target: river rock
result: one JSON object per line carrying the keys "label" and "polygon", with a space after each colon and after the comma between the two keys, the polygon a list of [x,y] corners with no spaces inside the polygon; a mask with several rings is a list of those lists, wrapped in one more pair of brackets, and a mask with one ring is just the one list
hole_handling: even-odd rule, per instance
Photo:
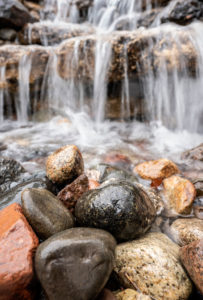
{"label": "river rock", "polygon": [[165,17],[162,18],[162,22],[168,22],[166,21],[173,22],[174,22],[181,25],[186,25],[190,23],[194,20],[200,19],[198,20],[203,20],[203,4],[201,1],[197,0],[188,0],[180,1],[182,0],[178,1],[177,1],[172,10],[170,11],[169,16]]}
{"label": "river rock", "polygon": [[131,289],[126,289],[116,294],[116,299],[119,300],[151,300],[151,297],[148,296],[140,293],[135,290]]}
{"label": "river rock", "polygon": [[30,292],[28,287],[32,282],[34,277],[33,266],[33,255],[38,245],[38,239],[30,226],[23,215],[20,205],[16,204],[12,204],[0,212],[0,300],[26,299],[30,299]]}
{"label": "river rock", "polygon": [[194,160],[203,161],[203,143],[198,146],[190,150],[186,151],[182,154],[182,159],[190,159]]}
{"label": "river rock", "polygon": [[12,29],[8,28],[6,29],[0,29],[0,39],[6,41],[14,41],[16,37],[16,31]]}
{"label": "river rock", "polygon": [[172,235],[173,240],[178,244],[181,246],[184,246],[190,243],[199,239],[203,239],[203,220],[200,220],[196,218],[186,218],[184,219],[180,218],[173,222],[170,228],[170,231]]}
{"label": "river rock", "polygon": [[106,155],[106,156],[104,160],[105,162],[106,163],[112,166],[127,170],[131,170],[132,161],[126,155],[122,154],[114,153],[113,153]]}
{"label": "river rock", "polygon": [[35,260],[36,271],[39,279],[48,296],[49,300],[62,300],[66,299],[79,300],[93,300],[100,293],[107,281],[113,269],[114,253],[116,244],[114,238],[108,233],[99,229],[79,228],[73,228],[57,234],[42,243],[37,250]]}
{"label": "river rock", "polygon": [[96,299],[97,300],[116,300],[116,298],[113,293],[109,290],[108,289],[104,289],[99,295]]}
{"label": "river rock", "polygon": [[135,288],[143,293],[148,295],[157,300],[171,300],[188,299],[192,289],[191,283],[179,261],[179,247],[174,243],[165,235],[161,233],[150,233],[139,239],[118,245],[116,249],[116,262],[114,270],[120,279],[121,283],[127,288]]}
{"label": "river rock", "polygon": [[75,206],[77,201],[83,194],[89,190],[89,182],[87,176],[84,174],[82,174],[75,180],[70,184],[68,185],[58,193],[57,198],[72,212],[74,212]]}
{"label": "river rock", "polygon": [[0,28],[4,28],[8,27],[10,28],[19,29],[23,27],[26,23],[32,23],[36,21],[25,7],[23,4],[16,0],[0,0]]}
{"label": "river rock", "polygon": [[192,182],[194,185],[196,190],[197,196],[203,196],[203,178],[198,178],[192,181]]}
{"label": "river rock", "polygon": [[79,150],[75,145],[68,145],[59,149],[49,156],[47,160],[46,167],[47,176],[52,182],[60,184],[68,183],[68,182],[72,181],[83,173],[84,169],[84,164],[81,152]]}
{"label": "river rock", "polygon": [[27,189],[23,191],[21,198],[23,212],[30,224],[37,234],[41,239],[46,239],[55,234],[56,233],[63,231],[70,228],[74,226],[74,220],[72,215],[58,199],[51,193],[45,189]]}
{"label": "river rock", "polygon": [[201,294],[203,294],[203,275],[202,277],[203,271],[203,239],[201,239],[193,242],[185,246],[180,249],[180,254],[181,260],[189,275],[199,290],[200,290]]}
{"label": "river rock", "polygon": [[171,161],[167,159],[160,159],[158,160],[145,162],[138,165],[134,168],[134,172],[139,174],[139,176],[143,178],[143,179],[155,181],[156,180],[162,180],[165,178],[169,177],[174,174],[179,173],[178,167]]}
{"label": "river rock", "polygon": [[170,207],[180,214],[189,214],[191,211],[193,202],[196,196],[196,191],[194,185],[188,180],[184,178],[177,176],[174,175],[164,180],[163,183],[164,188],[163,192],[164,196]]}
{"label": "river rock", "polygon": [[99,187],[100,185],[98,181],[91,179],[87,180],[89,181],[89,190],[95,189]]}
{"label": "river rock", "polygon": [[77,202],[75,209],[75,215],[80,225],[90,227],[102,228],[112,233],[117,239],[126,240],[132,239],[146,232],[151,226],[155,219],[156,211],[153,204],[146,193],[142,190],[128,182],[124,181],[117,181],[96,189],[95,190],[91,190],[84,194]]}

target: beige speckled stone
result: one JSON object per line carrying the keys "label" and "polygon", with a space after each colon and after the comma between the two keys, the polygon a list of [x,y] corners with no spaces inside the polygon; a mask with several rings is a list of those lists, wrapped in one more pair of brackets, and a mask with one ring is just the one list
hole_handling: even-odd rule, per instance
{"label": "beige speckled stone", "polygon": [[178,213],[181,214],[190,214],[192,207],[193,202],[196,196],[196,191],[194,185],[188,180],[179,176],[174,175],[168,178],[163,181],[164,191],[163,190],[164,196],[165,198],[168,203],[168,205]]}
{"label": "beige speckled stone", "polygon": [[179,173],[179,170],[177,166],[171,161],[167,159],[160,159],[158,160],[150,161],[142,163],[138,165],[134,168],[134,172],[138,173],[140,177],[144,178],[143,179],[151,180],[155,181],[153,180],[163,179],[169,177],[174,174]]}
{"label": "beige speckled stone", "polygon": [[118,293],[115,295],[117,300],[150,300],[152,299],[148,296],[140,293],[132,289],[127,289],[123,291]]}
{"label": "beige speckled stone", "polygon": [[203,239],[203,220],[200,220],[196,218],[192,218],[190,219],[187,218],[183,219],[178,219],[174,221],[170,228],[170,230],[173,240],[181,246],[184,246],[194,241],[201,239]]}
{"label": "beige speckled stone", "polygon": [[174,243],[165,235],[161,233],[150,233],[139,239],[118,245],[116,249],[116,262],[114,270],[119,277],[121,282],[126,288],[130,288],[138,290],[158,300],[177,300],[181,299],[183,300],[188,298],[192,290],[192,286],[190,281],[179,261],[179,246]]}
{"label": "beige speckled stone", "polygon": [[46,170],[47,176],[51,181],[55,183],[62,184],[73,180],[83,173],[84,169],[84,164],[81,152],[79,150],[75,145],[68,145],[59,149],[49,156],[47,160],[46,166]]}

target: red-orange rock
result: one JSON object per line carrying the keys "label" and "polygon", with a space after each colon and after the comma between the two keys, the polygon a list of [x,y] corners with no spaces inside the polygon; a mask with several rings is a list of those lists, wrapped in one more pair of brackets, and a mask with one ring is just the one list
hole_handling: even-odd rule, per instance
{"label": "red-orange rock", "polygon": [[180,257],[182,262],[189,274],[191,278],[195,284],[202,294],[203,294],[203,239],[202,239],[191,243],[181,248],[180,249]]}
{"label": "red-orange rock", "polygon": [[91,179],[89,179],[89,190],[95,189],[100,186],[100,183],[98,181]]}
{"label": "red-orange rock", "polygon": [[57,198],[62,201],[65,206],[72,212],[74,212],[74,209],[77,201],[83,194],[89,190],[89,182],[87,176],[84,174],[82,174],[75,180],[70,184],[68,185],[62,190],[58,193]]}
{"label": "red-orange rock", "polygon": [[168,202],[169,206],[174,209],[177,213],[182,214],[189,214],[191,211],[192,205],[194,200],[196,196],[196,191],[194,185],[188,180],[175,175],[168,178],[163,181],[164,190],[164,194],[165,198]]}
{"label": "red-orange rock", "polygon": [[150,161],[142,163],[138,165],[134,168],[134,172],[144,179],[155,181],[169,177],[177,173],[179,173],[179,170],[177,166],[171,161],[167,159],[160,159],[158,160]]}
{"label": "red-orange rock", "polygon": [[19,204],[15,203],[0,211],[0,300],[14,300],[21,299],[26,300],[32,298],[31,294],[27,288],[32,282],[34,276],[33,267],[33,255],[38,245],[38,239],[24,216],[23,216],[21,208]]}

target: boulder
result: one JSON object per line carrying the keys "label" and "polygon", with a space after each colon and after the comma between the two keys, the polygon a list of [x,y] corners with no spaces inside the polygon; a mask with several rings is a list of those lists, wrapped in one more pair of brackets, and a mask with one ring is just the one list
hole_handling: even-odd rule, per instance
{"label": "boulder", "polygon": [[21,28],[27,23],[32,23],[36,21],[36,19],[32,17],[28,10],[27,10],[23,4],[16,0],[0,0],[0,28],[10,28],[17,29],[17,30]]}
{"label": "boulder", "polygon": [[75,145],[67,145],[57,150],[47,158],[46,167],[47,177],[53,182],[59,184],[64,184],[72,181],[82,174],[84,170],[84,164],[81,152],[79,150]]}
{"label": "boulder", "polygon": [[114,238],[108,233],[99,229],[79,228],[73,228],[57,234],[45,241],[38,247],[35,258],[35,266],[38,277],[50,300],[58,299],[59,300],[69,299],[76,300],[94,300],[103,288],[112,272],[114,259],[114,252],[116,244]]}
{"label": "boulder", "polygon": [[135,289],[157,300],[172,300],[187,299],[192,291],[192,285],[186,273],[180,263],[179,258],[179,247],[174,243],[165,235],[161,233],[150,233],[139,239],[118,245],[116,249],[116,262],[114,270],[118,276],[122,285],[126,288],[130,288]]}
{"label": "boulder", "polygon": [[203,275],[202,277],[203,269],[203,239],[201,239],[193,242],[185,246],[180,249],[180,254],[181,260],[189,275],[199,290],[200,290],[201,294],[203,294]]}
{"label": "boulder", "polygon": [[77,202],[77,201],[83,194],[89,190],[89,182],[87,176],[84,174],[82,174],[75,180],[70,184],[68,185],[58,193],[57,198],[72,212],[74,212],[75,206]]}
{"label": "boulder", "polygon": [[151,226],[155,219],[156,211],[154,206],[147,194],[141,189],[126,181],[117,181],[105,185],[94,190],[91,190],[84,194],[82,196],[77,202],[75,209],[75,215],[78,222],[81,226],[101,228],[111,232],[117,239],[124,240],[132,239],[146,232]]}
{"label": "boulder", "polygon": [[179,176],[174,175],[168,178],[164,179],[163,184],[164,188],[163,193],[169,207],[179,214],[190,214],[192,207],[193,202],[196,196],[196,191],[194,185],[188,180]]}
{"label": "boulder", "polygon": [[16,204],[12,204],[0,212],[0,300],[27,299],[31,299],[32,291],[29,290],[33,283],[34,277],[33,260],[33,256],[38,245],[38,239],[23,215],[20,205]]}
{"label": "boulder", "polygon": [[144,179],[149,180],[155,181],[156,180],[162,180],[165,178],[169,177],[174,174],[179,173],[179,170],[177,166],[171,161],[167,159],[158,159],[160,160],[149,161],[142,163],[138,165],[134,168],[134,172]]}
{"label": "boulder", "polygon": [[180,218],[173,222],[170,228],[170,232],[174,241],[181,246],[184,246],[191,243],[192,242],[201,239],[203,239],[203,220],[200,220],[196,218],[186,218],[184,219]]}
{"label": "boulder", "polygon": [[197,196],[203,196],[203,178],[198,178],[192,181],[192,182],[194,185],[196,190]]}
{"label": "boulder", "polygon": [[0,39],[6,41],[11,41],[11,42],[15,40],[17,35],[16,31],[12,29],[8,28],[4,28],[6,29],[0,29]]}
{"label": "boulder", "polygon": [[70,228],[74,226],[74,220],[72,215],[58,199],[51,193],[47,190],[43,189],[25,189],[22,193],[21,197],[22,205],[23,212],[29,222],[34,230],[41,239],[46,239],[55,234],[56,233],[63,231]]}
{"label": "boulder", "polygon": [[203,4],[201,1],[197,0],[178,0],[175,5],[170,12],[169,15],[162,18],[162,22],[173,22],[182,25],[186,25],[190,23],[195,20],[203,20]]}

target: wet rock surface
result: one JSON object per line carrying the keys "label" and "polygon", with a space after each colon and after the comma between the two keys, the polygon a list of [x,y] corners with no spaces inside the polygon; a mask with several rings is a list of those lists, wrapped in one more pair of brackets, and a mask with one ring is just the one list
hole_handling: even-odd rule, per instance
{"label": "wet rock surface", "polygon": [[189,159],[194,160],[203,161],[203,144],[200,144],[200,145],[190,150],[186,151],[182,154],[182,159]]}
{"label": "wet rock surface", "polygon": [[36,21],[25,7],[23,4],[16,0],[1,0],[0,3],[0,28],[4,28],[7,27],[11,28],[18,29],[22,28],[26,23],[32,23]]}
{"label": "wet rock surface", "polygon": [[168,178],[163,181],[164,191],[163,191],[166,201],[168,201],[169,206],[177,212],[177,213],[182,214],[190,214],[192,207],[193,202],[196,196],[196,191],[194,185],[188,180],[175,175]]}
{"label": "wet rock surface", "polygon": [[191,283],[179,261],[179,247],[168,238],[168,237],[161,233],[150,233],[139,239],[118,245],[116,249],[116,262],[114,270],[120,279],[125,288],[139,289],[143,293],[148,295],[158,300],[169,300],[188,299],[188,298],[192,291],[192,287]]}
{"label": "wet rock surface", "polygon": [[82,174],[75,180],[70,184],[68,185],[62,190],[58,193],[57,198],[72,212],[74,212],[75,206],[77,202],[77,201],[83,194],[89,190],[89,182],[87,176],[84,174]]}
{"label": "wet rock surface", "polygon": [[80,225],[88,227],[95,227],[104,229],[112,233],[117,239],[128,240],[136,237],[144,233],[149,229],[155,218],[156,212],[153,204],[146,193],[142,190],[128,182],[121,181],[119,182],[111,183],[95,190],[88,191],[78,200],[75,209],[75,216]]}
{"label": "wet rock surface", "polygon": [[16,204],[12,204],[0,212],[0,300],[25,299],[32,299],[32,293],[29,289],[34,278],[33,261],[34,252],[38,245],[38,240],[35,234],[23,215],[20,205]]}
{"label": "wet rock surface", "polygon": [[180,218],[173,222],[170,228],[170,231],[172,235],[172,237],[175,242],[181,246],[184,246],[191,243],[192,242],[201,239],[203,239],[203,220],[200,220],[196,218],[190,218],[184,219]]}
{"label": "wet rock surface", "polygon": [[202,277],[203,269],[203,258],[202,260],[203,254],[203,239],[192,242],[188,245],[185,246],[180,249],[180,254],[181,260],[188,273],[195,284],[200,291],[203,296],[203,275]]}
{"label": "wet rock surface", "polygon": [[138,165],[134,168],[134,172],[140,174],[138,175],[144,179],[151,180],[157,180],[166,178],[177,173],[179,173],[178,167],[171,161],[167,159],[158,159],[160,160],[145,162]]}
{"label": "wet rock surface", "polygon": [[50,300],[55,299],[62,300],[66,299],[85,300],[95,299],[103,288],[107,281],[113,268],[114,252],[116,244],[114,238],[108,233],[102,230],[85,228],[73,228],[60,233],[50,238],[40,245],[36,253],[35,260],[35,264],[38,277]]}
{"label": "wet rock surface", "polygon": [[65,207],[53,194],[48,191],[44,189],[27,189],[23,191],[21,197],[23,213],[31,225],[33,229],[41,239],[46,239],[55,234],[70,228],[74,226],[74,220],[72,215]]}
{"label": "wet rock surface", "polygon": [[49,156],[47,160],[46,167],[47,176],[53,183],[62,184],[72,181],[83,173],[84,169],[84,164],[83,159],[81,153],[78,148],[74,145],[68,145],[59,149]]}

